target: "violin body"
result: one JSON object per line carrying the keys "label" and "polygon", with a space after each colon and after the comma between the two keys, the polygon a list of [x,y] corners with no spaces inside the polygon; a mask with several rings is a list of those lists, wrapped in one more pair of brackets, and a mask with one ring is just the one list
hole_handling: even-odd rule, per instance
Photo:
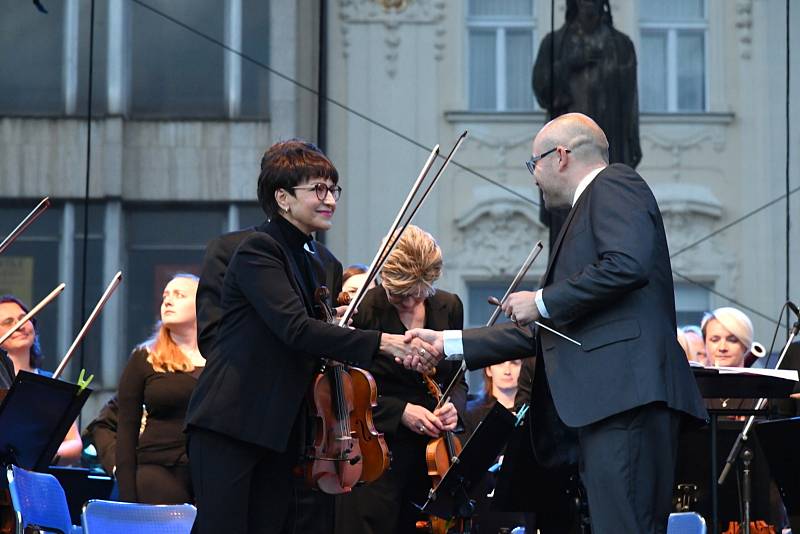
{"label": "violin body", "polygon": [[[452,431],[444,431],[440,437],[431,439],[427,445],[425,454],[428,474],[431,478],[433,490],[437,487],[451,465],[454,458],[458,456],[462,449],[462,444]],[[431,515],[429,519],[428,531],[432,534],[447,534],[452,526],[456,526],[458,533],[463,531],[464,522],[460,519],[455,521],[444,519]],[[442,392],[435,380],[429,376],[425,376],[424,379],[429,391],[439,404],[442,399]]]}
{"label": "violin body", "polygon": [[359,368],[349,367],[348,371],[352,382],[354,393],[353,397],[354,407],[351,420],[351,424],[359,443],[362,456],[362,464],[361,482],[368,483],[377,480],[388,468],[390,464],[390,453],[383,434],[377,431],[374,425],[372,414],[372,409],[377,406],[377,388],[373,376],[368,372]]}
{"label": "violin body", "polygon": [[[389,465],[389,451],[382,434],[374,428],[371,409],[377,405],[377,388],[373,377],[367,371],[327,360],[323,368],[313,381],[309,394],[309,405],[314,426],[314,440],[306,454],[308,461],[302,467],[306,479],[309,485],[329,494],[348,493],[356,484],[374,481],[382,475]],[[327,302],[329,295],[328,289],[323,286],[316,291],[315,297],[323,319],[335,325],[335,317]]]}
{"label": "violin body", "polygon": [[315,378],[310,395],[312,415],[316,420],[314,441],[308,455],[311,461],[304,465],[305,477],[311,487],[316,487],[327,494],[340,494],[349,492],[360,481],[362,472],[362,457],[359,441],[351,430],[350,418],[354,410],[353,380],[341,364],[329,363]]}

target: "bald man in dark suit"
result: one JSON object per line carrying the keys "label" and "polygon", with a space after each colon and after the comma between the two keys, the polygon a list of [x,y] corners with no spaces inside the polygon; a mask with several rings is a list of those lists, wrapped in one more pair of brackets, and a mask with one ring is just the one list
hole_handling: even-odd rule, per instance
{"label": "bald man in dark suit", "polygon": [[[567,207],[571,210],[554,244],[540,290],[513,293],[502,309],[516,324],[441,333],[421,330],[408,333],[426,340],[451,358],[463,358],[470,370],[531,354],[532,345],[538,357],[532,393],[533,451],[541,465],[551,467],[577,462],[588,499],[593,533],[665,533],[670,507],[680,420],[703,421],[708,417],[684,354],[677,341],[674,293],[668,247],[661,215],[651,189],[634,170],[623,164],[608,165],[608,140],[596,123],[585,115],[571,112],[546,124],[534,139],[529,167],[548,207]],[[406,356],[405,366],[424,368],[436,362],[436,356]],[[537,321],[570,337],[571,341],[545,328],[522,328]]]}

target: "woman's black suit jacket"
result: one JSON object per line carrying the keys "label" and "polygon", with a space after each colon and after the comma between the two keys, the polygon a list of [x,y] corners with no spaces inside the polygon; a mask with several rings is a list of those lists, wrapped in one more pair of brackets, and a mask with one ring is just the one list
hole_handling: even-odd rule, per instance
{"label": "woman's black suit jacket", "polygon": [[[274,221],[244,237],[225,271],[222,294],[223,313],[214,347],[215,356],[209,360],[192,397],[187,414],[187,425],[209,430],[280,452],[285,451],[312,379],[320,364],[319,357],[327,357],[362,367],[369,367],[380,343],[380,332],[346,329],[311,318],[312,304],[301,282],[302,278],[280,225]],[[341,273],[341,265],[328,250],[318,244],[314,260],[324,267],[333,264]]]}

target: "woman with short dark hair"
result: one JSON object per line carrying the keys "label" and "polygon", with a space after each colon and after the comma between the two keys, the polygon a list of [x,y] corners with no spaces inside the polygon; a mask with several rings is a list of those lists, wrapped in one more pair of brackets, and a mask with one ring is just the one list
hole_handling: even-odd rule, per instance
{"label": "woman with short dark hair", "polygon": [[407,352],[403,336],[343,328],[320,320],[314,291],[324,284],[335,297],[341,291],[342,265],[323,245],[314,240],[313,232],[329,230],[341,191],[338,173],[326,156],[311,143],[295,139],[274,144],[263,156],[258,184],[258,200],[271,222],[244,236],[227,267],[221,293],[222,314],[212,355],[192,397],[187,417],[192,475],[198,510],[194,531],[198,534],[312,531],[300,521],[312,519],[322,526],[313,531],[331,532],[333,500],[309,513],[303,506],[299,479],[294,475],[311,461],[307,434],[310,423],[308,393],[324,357],[369,369],[380,349],[398,358]]}

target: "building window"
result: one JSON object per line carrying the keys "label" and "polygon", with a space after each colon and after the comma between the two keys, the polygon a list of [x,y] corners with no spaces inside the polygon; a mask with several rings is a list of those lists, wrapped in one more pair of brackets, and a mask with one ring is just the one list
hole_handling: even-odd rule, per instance
{"label": "building window", "polygon": [[[16,296],[26,304],[29,309],[35,305],[63,281],[70,284],[72,280],[64,279],[60,270],[60,244],[62,236],[63,203],[53,202],[52,206],[14,242],[0,258],[0,295],[11,294]],[[37,314],[38,329],[43,357],[42,368],[51,371],[57,366],[66,346],[59,346],[57,339],[59,316],[58,298],[56,301],[44,308]],[[29,206],[20,207],[21,202],[17,201],[12,204],[8,202],[0,203],[0,233],[4,236],[14,229],[38,201],[31,201]]]}
{"label": "building window", "polygon": [[468,6],[467,24],[468,34],[468,89],[469,109],[479,111],[522,111],[534,109],[535,103],[530,81],[534,55],[534,31],[533,2],[529,0],[470,0]]}
{"label": "building window", "polygon": [[[269,72],[191,31],[195,30],[263,64],[269,64],[269,3],[261,0],[206,0],[188,1],[150,0],[151,10],[134,3],[98,2],[95,8],[92,115],[120,114],[142,118],[222,118],[263,120],[268,118]],[[31,2],[8,2],[0,19],[0,116],[84,116],[87,109],[88,93],[90,0],[69,0],[45,4],[49,13],[41,13]],[[173,18],[180,24],[166,18],[157,12]]]}
{"label": "building window", "polygon": [[[269,72],[153,11],[137,5],[131,5],[130,114],[137,118],[238,118],[267,119]],[[214,40],[268,65],[268,3],[251,0],[176,2],[169,0],[153,0],[148,3],[157,10]]]}
{"label": "building window", "polygon": [[699,325],[705,312],[710,310],[710,292],[706,289],[698,285],[686,282],[675,281],[674,284],[677,326]]}
{"label": "building window", "polygon": [[706,49],[708,24],[706,0],[675,0],[669,3],[658,0],[640,0],[640,47],[638,60],[639,77],[640,110],[650,112],[701,112],[707,110]]}
{"label": "building window", "polygon": [[179,204],[152,204],[148,205],[126,205],[125,210],[125,233],[127,261],[126,344],[125,350],[129,350],[149,338],[158,319],[163,288],[173,275],[180,272],[187,272],[199,275],[207,241],[227,231],[227,207],[223,205],[209,205],[205,207],[189,208]]}

